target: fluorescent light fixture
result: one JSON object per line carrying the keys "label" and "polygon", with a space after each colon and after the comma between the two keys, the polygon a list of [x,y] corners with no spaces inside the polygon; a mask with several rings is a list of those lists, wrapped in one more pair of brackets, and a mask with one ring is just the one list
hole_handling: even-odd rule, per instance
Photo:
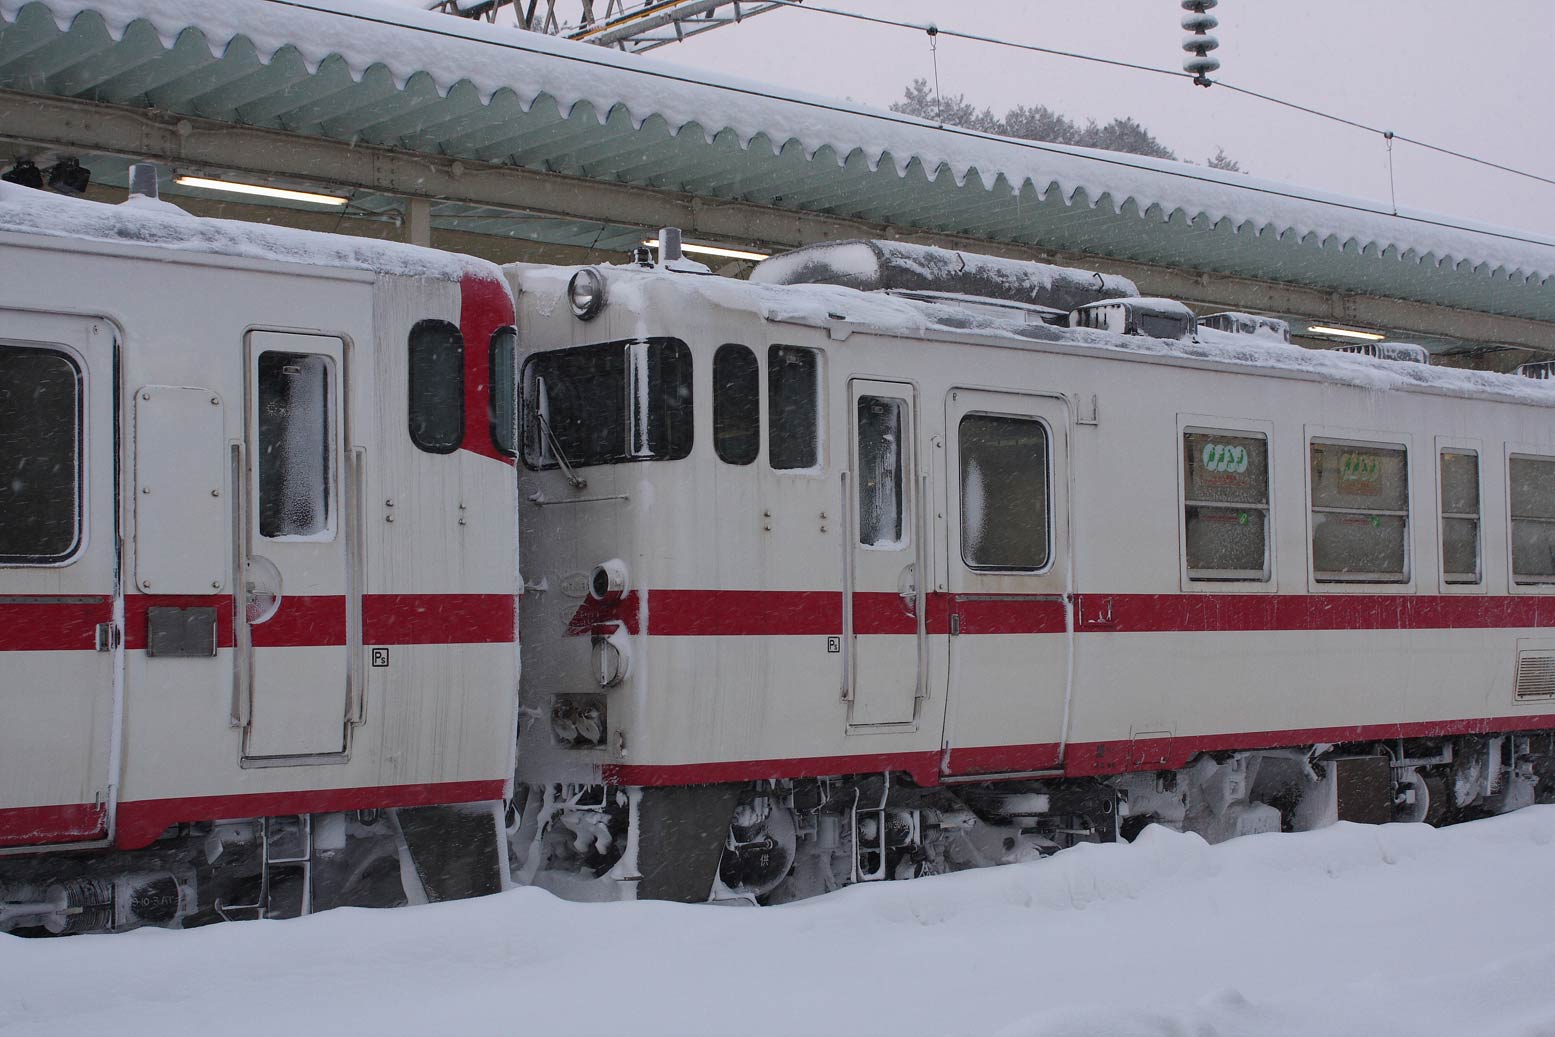
{"label": "fluorescent light fixture", "polygon": [[[682,252],[753,261],[761,261],[769,256],[765,253],[734,249],[716,246],[687,243],[682,243]],[[657,239],[645,239],[642,244],[649,247],[657,248],[659,244]]]}
{"label": "fluorescent light fixture", "polygon": [[1369,341],[1380,341],[1387,337],[1383,334],[1335,327],[1314,325],[1308,327],[1307,332],[1311,334]]}
{"label": "fluorescent light fixture", "polygon": [[267,197],[314,204],[336,206],[346,205],[348,199],[343,197],[230,181],[191,176],[177,176],[174,181],[178,185],[208,190]]}

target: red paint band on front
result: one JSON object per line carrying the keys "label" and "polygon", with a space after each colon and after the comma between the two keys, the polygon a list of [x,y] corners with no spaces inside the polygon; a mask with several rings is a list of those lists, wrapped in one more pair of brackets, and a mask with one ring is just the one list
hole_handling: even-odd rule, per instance
{"label": "red paint band on front", "polygon": [[93,841],[105,837],[107,828],[107,813],[104,805],[95,803],[11,808],[0,808],[0,847],[10,847]]}

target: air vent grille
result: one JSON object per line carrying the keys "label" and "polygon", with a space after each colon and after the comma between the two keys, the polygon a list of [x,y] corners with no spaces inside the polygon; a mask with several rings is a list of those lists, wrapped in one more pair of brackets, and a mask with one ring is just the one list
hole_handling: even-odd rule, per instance
{"label": "air vent grille", "polygon": [[1555,697],[1555,651],[1541,650],[1537,651],[1519,651],[1515,688],[1516,697],[1520,699],[1549,698]]}

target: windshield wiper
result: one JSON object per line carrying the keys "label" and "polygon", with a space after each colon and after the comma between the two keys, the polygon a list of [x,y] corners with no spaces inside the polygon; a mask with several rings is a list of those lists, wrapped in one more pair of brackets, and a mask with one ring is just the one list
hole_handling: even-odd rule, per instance
{"label": "windshield wiper", "polygon": [[[550,425],[542,408],[537,405],[535,409],[535,415],[543,435],[569,484],[576,489],[583,489],[587,485],[586,480],[578,476]],[[538,393],[537,400],[542,397],[548,400],[548,393],[543,377],[538,382]]]}

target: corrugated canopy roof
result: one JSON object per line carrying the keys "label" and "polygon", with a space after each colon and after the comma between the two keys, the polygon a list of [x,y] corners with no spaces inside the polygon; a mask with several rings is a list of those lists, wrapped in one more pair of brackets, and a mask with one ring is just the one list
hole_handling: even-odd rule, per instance
{"label": "corrugated canopy roof", "polygon": [[1395,215],[1369,202],[1179,163],[989,136],[861,107],[513,29],[362,0],[0,0],[0,88],[165,110],[235,123],[886,223],[929,231],[1420,301],[1542,320],[1555,320],[1555,239],[1406,210]]}

